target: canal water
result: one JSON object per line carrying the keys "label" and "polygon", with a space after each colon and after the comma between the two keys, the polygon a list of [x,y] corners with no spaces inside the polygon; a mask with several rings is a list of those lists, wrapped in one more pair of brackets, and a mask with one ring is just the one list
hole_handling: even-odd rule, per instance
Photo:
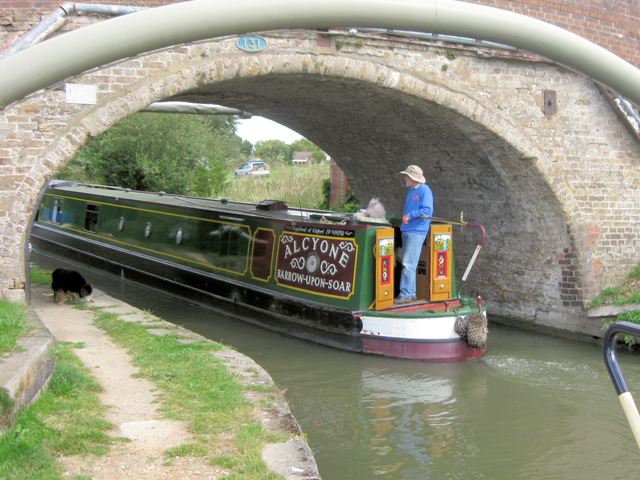
{"label": "canal water", "polygon": [[[131,304],[235,348],[253,358],[268,371],[285,394],[292,411],[306,434],[324,480],[394,480],[457,479],[518,480],[621,479],[640,478],[640,456],[604,367],[600,347],[522,331],[491,324],[489,350],[484,358],[464,363],[431,364],[348,353],[275,334],[160,294],[85,271],[85,276],[100,289]],[[640,356],[620,353],[622,370],[635,398],[640,400]],[[52,266],[43,259],[37,260],[43,267]]]}

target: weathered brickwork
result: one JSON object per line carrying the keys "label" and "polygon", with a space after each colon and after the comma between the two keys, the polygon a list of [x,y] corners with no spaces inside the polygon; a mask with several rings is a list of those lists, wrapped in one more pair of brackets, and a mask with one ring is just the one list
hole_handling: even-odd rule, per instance
{"label": "weathered brickwork", "polygon": [[337,163],[331,158],[330,171],[330,180],[329,203],[330,208],[337,209],[346,201],[349,188],[349,182],[347,177]]}
{"label": "weathered brickwork", "polygon": [[[99,69],[68,81],[97,85],[98,105],[67,105],[62,87],[44,91],[0,111],[0,295],[18,298],[23,294],[26,230],[39,190],[87,140],[152,102],[166,98],[207,100],[260,114],[289,125],[323,147],[337,161],[350,179],[351,188],[364,203],[372,196],[380,197],[391,214],[400,209],[404,192],[397,172],[411,162],[422,165],[435,194],[437,216],[456,218],[462,209],[466,218],[485,224],[491,236],[466,286],[465,293],[480,292],[489,299],[492,312],[574,330],[589,328],[597,332],[597,326],[585,325],[582,307],[598,290],[621,279],[640,259],[640,147],[591,81],[583,76],[537,59],[451,46],[398,42],[381,39],[340,37],[327,47],[312,34],[268,36],[268,49],[250,56],[237,50],[230,39],[155,52]],[[462,234],[456,253],[460,269],[477,239]],[[557,92],[558,113],[546,116],[542,110],[544,90]]]}
{"label": "weathered brickwork", "polygon": [[[471,3],[476,3],[511,11],[545,21],[568,30],[592,41],[613,52],[636,66],[640,66],[640,52],[637,47],[640,37],[640,3],[636,0],[476,0],[465,0]],[[48,14],[63,3],[62,1],[48,0],[37,1],[5,0],[0,3],[0,51],[15,41],[18,32],[24,32],[35,26],[41,17]],[[114,0],[104,1],[88,0],[82,3],[101,3],[142,7],[151,7],[177,2],[165,0]],[[65,25],[65,29],[72,29],[74,25]]]}

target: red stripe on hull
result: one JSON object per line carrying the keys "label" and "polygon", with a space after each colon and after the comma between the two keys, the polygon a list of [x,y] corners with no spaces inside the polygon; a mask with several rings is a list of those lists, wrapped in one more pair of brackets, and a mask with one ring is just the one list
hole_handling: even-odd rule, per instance
{"label": "red stripe on hull", "polygon": [[486,353],[486,348],[482,350],[478,350],[471,347],[462,341],[442,342],[411,342],[389,339],[384,339],[368,337],[362,337],[362,348],[364,353],[376,354],[391,357],[438,362],[462,361],[482,356]]}

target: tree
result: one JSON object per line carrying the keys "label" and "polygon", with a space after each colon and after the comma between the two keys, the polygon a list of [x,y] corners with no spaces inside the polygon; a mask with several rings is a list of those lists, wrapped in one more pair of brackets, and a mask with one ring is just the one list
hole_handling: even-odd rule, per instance
{"label": "tree", "polygon": [[235,117],[145,113],[137,113],[125,119],[97,137],[82,149],[59,174],[60,178],[113,185],[140,190],[163,191],[180,194],[216,195],[221,189],[230,171],[230,165],[242,158],[242,141],[235,133]]}
{"label": "tree", "polygon": [[264,141],[260,141],[256,143],[253,155],[263,160],[268,163],[288,163],[290,159],[290,153],[289,146],[281,140],[266,140]]}
{"label": "tree", "polygon": [[250,157],[253,151],[254,147],[252,143],[247,140],[242,140],[242,142],[240,148],[241,153],[246,157]]}

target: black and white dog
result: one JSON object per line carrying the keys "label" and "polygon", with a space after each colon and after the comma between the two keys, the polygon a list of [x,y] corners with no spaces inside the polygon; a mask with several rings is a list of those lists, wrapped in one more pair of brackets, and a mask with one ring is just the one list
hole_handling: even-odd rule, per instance
{"label": "black and white dog", "polygon": [[76,296],[83,299],[87,302],[91,302],[92,288],[86,281],[82,275],[77,271],[58,268],[52,274],[52,282],[51,287],[54,293],[54,301],[60,305],[64,304],[67,295],[74,297]]}

